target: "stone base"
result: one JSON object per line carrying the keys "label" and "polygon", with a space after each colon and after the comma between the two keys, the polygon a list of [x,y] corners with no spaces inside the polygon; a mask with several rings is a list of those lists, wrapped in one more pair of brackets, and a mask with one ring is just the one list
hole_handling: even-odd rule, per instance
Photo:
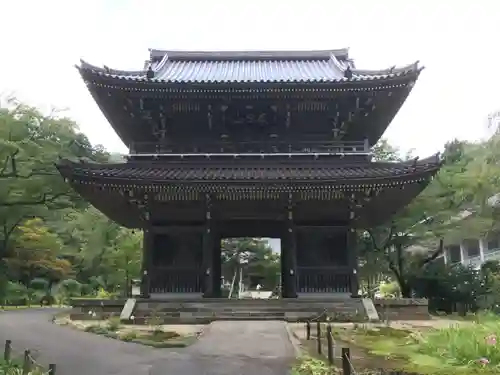
{"label": "stone base", "polygon": [[[145,324],[152,315],[161,317],[165,324],[187,324],[204,323],[216,320],[283,320],[293,322],[300,322],[313,320],[324,321],[328,318],[332,321],[367,321],[369,317],[361,299],[353,299],[348,296],[341,297],[330,294],[328,299],[325,294],[320,298],[310,298],[302,299],[298,298],[290,299],[244,299],[240,300],[191,298],[181,299],[137,299],[133,311],[127,311],[127,317],[133,317],[135,324]],[[119,316],[126,304],[126,300],[84,300],[80,299],[72,301],[71,317],[80,320],[105,319],[111,316]]]}
{"label": "stone base", "polygon": [[393,299],[374,299],[373,302],[381,320],[427,320],[431,318],[428,310],[428,299],[399,298]]}
{"label": "stone base", "polygon": [[346,299],[351,297],[351,293],[297,293],[297,298],[301,299],[320,300],[329,300],[342,298],[346,298]]}
{"label": "stone base", "polygon": [[177,300],[196,299],[202,299],[204,294],[200,293],[151,293],[150,295],[150,299],[167,300]]}

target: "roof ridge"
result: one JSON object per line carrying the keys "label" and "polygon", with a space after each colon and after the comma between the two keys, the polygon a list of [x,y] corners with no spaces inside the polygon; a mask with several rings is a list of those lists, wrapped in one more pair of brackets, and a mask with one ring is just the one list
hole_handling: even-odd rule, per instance
{"label": "roof ridge", "polygon": [[212,51],[180,50],[168,50],[150,49],[150,59],[156,61],[162,60],[166,56],[172,60],[185,60],[198,61],[202,60],[209,61],[254,60],[329,60],[333,54],[337,59],[346,60],[350,57],[348,55],[349,51],[347,47],[342,49],[318,50],[236,50],[232,51],[228,50]]}

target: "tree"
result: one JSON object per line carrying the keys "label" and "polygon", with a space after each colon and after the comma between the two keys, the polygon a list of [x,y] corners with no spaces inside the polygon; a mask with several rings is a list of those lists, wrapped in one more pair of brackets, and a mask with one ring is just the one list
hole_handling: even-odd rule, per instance
{"label": "tree", "polygon": [[108,273],[110,277],[107,281],[116,287],[120,287],[126,296],[128,296],[128,290],[131,280],[140,276],[142,255],[142,232],[137,232],[124,228],[120,228],[118,235],[108,251],[104,259],[105,267],[109,268]]}
{"label": "tree", "polygon": [[62,243],[56,234],[50,232],[41,219],[36,218],[27,220],[18,227],[19,235],[16,239],[13,251],[7,259],[7,263],[14,277],[28,287],[33,279],[37,277],[47,279],[51,284],[59,281],[67,277],[71,272],[71,264],[66,260],[58,258],[58,255],[61,251]]}
{"label": "tree", "polygon": [[101,151],[94,149],[84,135],[78,132],[76,124],[67,118],[59,117],[56,111],[48,115],[44,115],[34,108],[20,104],[13,100],[8,102],[8,106],[0,108],[0,262],[8,251],[9,244],[18,225],[29,218],[36,217],[45,218],[54,210],[79,204],[86,205],[67,183],[65,183],[55,169],[54,163],[60,157],[96,158],[101,160],[107,156]]}
{"label": "tree", "polygon": [[[462,179],[461,175],[466,167],[472,162],[473,158],[468,154],[476,149],[463,142],[454,141],[445,145],[444,165],[441,171],[431,184],[409,205],[396,215],[388,225],[375,228],[367,228],[366,235],[370,240],[371,245],[367,251],[373,252],[386,262],[387,266],[398,283],[403,297],[410,297],[412,290],[412,281],[414,274],[441,255],[444,249],[444,242],[462,234],[466,228],[469,233],[473,232],[478,234],[485,230],[486,224],[476,216],[473,220],[460,220],[457,216],[466,208],[471,200],[464,192],[470,191],[470,182]],[[424,248],[433,250],[420,257],[412,255],[407,249],[411,246],[417,244]],[[394,159],[394,149],[386,145],[378,149],[379,155],[387,155]],[[389,147],[389,151],[384,151],[384,147]]]}
{"label": "tree", "polygon": [[231,280],[242,269],[247,278],[258,279],[258,283],[264,288],[268,290],[273,290],[277,285],[279,272],[280,268],[279,255],[274,253],[266,240],[253,238],[231,238],[222,240],[221,259],[222,257],[222,273],[225,280]]}

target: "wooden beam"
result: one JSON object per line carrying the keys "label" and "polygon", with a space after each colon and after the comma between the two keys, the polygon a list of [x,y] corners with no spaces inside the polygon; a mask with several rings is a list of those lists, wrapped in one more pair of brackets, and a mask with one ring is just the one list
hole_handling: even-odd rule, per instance
{"label": "wooden beam", "polygon": [[203,225],[170,225],[166,226],[151,226],[150,231],[156,234],[177,234],[181,232],[183,233],[188,232],[193,232],[200,233],[204,231],[206,229]]}

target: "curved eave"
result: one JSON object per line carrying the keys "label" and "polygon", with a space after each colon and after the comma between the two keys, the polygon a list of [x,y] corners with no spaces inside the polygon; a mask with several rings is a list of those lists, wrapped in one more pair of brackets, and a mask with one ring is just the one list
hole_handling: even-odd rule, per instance
{"label": "curved eave", "polygon": [[181,79],[178,80],[174,79],[167,80],[155,78],[148,78],[140,72],[126,72],[126,74],[112,74],[112,69],[108,72],[101,68],[98,69],[83,67],[78,68],[83,78],[86,82],[104,82],[121,86],[125,83],[132,88],[142,88],[146,90],[166,88],[181,88],[190,89],[203,87],[209,89],[209,88],[234,87],[234,85],[243,86],[263,85],[280,87],[284,84],[298,85],[316,85],[320,86],[331,85],[338,87],[344,86],[343,89],[356,88],[360,85],[369,84],[381,84],[404,80],[416,80],[423,68],[411,69],[402,68],[391,73],[384,73],[384,71],[372,71],[373,74],[369,75],[359,74],[357,70],[353,70],[353,74],[351,78],[346,77],[326,79],[280,79],[282,80],[268,79],[236,80],[203,80],[191,79],[187,80]]}
{"label": "curved eave", "polygon": [[[442,165],[435,156],[424,160],[402,163],[398,165],[418,169],[418,172],[396,175],[390,174],[367,178],[352,178],[326,179],[322,178],[295,180],[286,179],[274,180],[207,180],[183,180],[150,179],[142,177],[131,178],[115,177],[96,172],[103,165],[75,163],[65,160],[57,165],[58,170],[65,179],[80,195],[113,220],[127,227],[138,227],[142,225],[140,212],[128,199],[128,191],[134,192],[133,196],[162,192],[169,194],[182,192],[215,193],[224,193],[233,189],[245,191],[251,186],[264,189],[268,186],[283,192],[313,192],[317,189],[325,191],[343,191],[348,195],[357,191],[364,192],[369,199],[363,200],[356,207],[356,225],[361,228],[374,226],[382,224],[413,200],[426,186]],[[107,168],[123,171],[131,168],[136,171],[141,169],[136,165],[131,167],[128,162],[121,164],[106,164]],[[375,163],[377,167],[384,168],[394,163]],[[147,165],[142,168],[147,169]]]}
{"label": "curved eave", "polygon": [[[133,162],[114,164],[77,163],[66,160],[60,162],[57,167],[62,176],[66,179],[98,184],[141,186],[181,186],[191,185],[214,186],[233,186],[253,184],[274,184],[293,187],[300,186],[327,185],[337,188],[374,185],[382,187],[403,185],[407,183],[418,182],[429,179],[437,173],[441,166],[441,162],[436,155],[430,158],[402,163],[371,163],[364,165],[313,164],[308,166],[303,163],[288,163],[284,162],[279,165],[259,164],[254,162],[246,164],[214,164],[210,161],[191,163]],[[253,173],[242,174],[241,170]]]}

